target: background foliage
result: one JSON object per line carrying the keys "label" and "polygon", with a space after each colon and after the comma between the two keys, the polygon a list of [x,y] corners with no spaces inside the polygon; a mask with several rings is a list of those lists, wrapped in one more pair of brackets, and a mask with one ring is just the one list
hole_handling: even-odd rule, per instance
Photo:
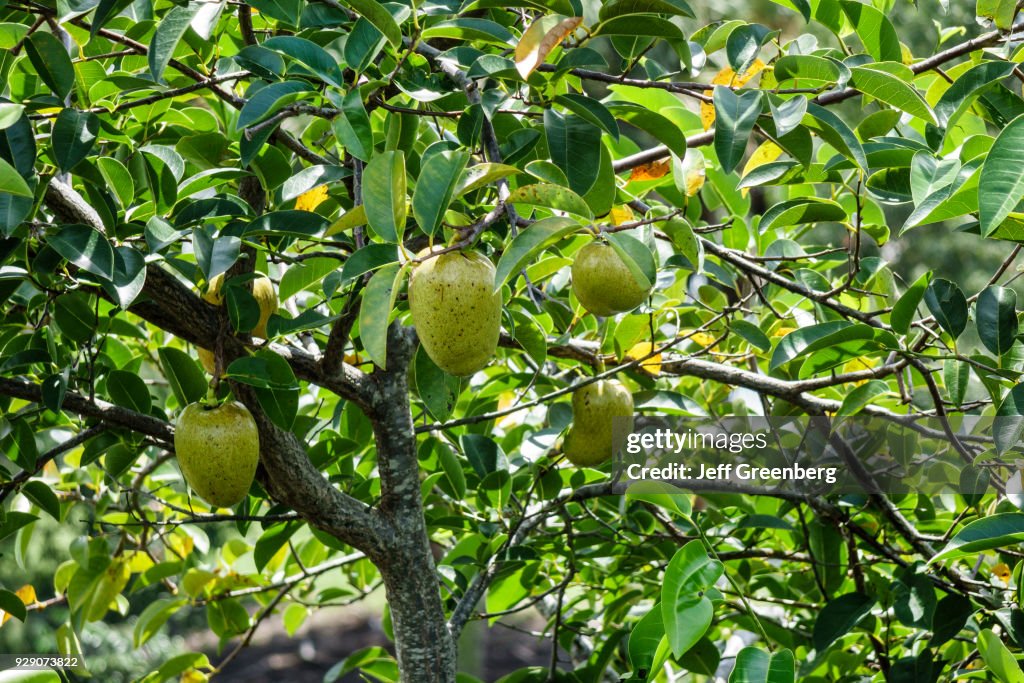
{"label": "background foliage", "polygon": [[[227,666],[262,621],[279,618],[292,633],[313,610],[365,598],[416,545],[381,553],[366,533],[329,532],[335,511],[303,509],[285,495],[286,469],[313,468],[350,501],[387,508],[389,480],[380,434],[408,429],[369,410],[359,386],[403,367],[387,323],[409,324],[404,287],[411,257],[430,243],[477,249],[496,263],[505,304],[501,348],[494,363],[471,379],[448,377],[420,351],[411,360],[409,394],[387,396],[414,419],[420,496],[411,509],[426,522],[444,614],[454,638],[470,618],[495,624],[522,610],[539,609],[553,647],[550,667],[513,674],[506,680],[673,680],[721,673],[735,681],[1021,679],[1020,540],[1024,525],[1010,465],[987,468],[991,488],[984,496],[803,498],[748,495],[623,496],[604,468],[574,470],[559,458],[560,436],[571,422],[570,391],[599,377],[616,376],[631,388],[640,414],[852,414],[937,416],[969,462],[1012,462],[1022,423],[993,440],[961,443],[952,435],[957,414],[1022,415],[1024,362],[1013,281],[1024,228],[1024,105],[1014,1],[912,4],[901,0],[782,0],[735,6],[678,0],[581,0],[152,2],[148,0],[8,0],[0,6],[0,451],[0,523],[5,647],[71,653],[143,647],[144,680],[201,680]],[[215,350],[228,374],[218,391],[246,396],[266,435],[292,434],[302,448],[270,460],[248,499],[233,511],[208,510],[187,492],[172,458],[170,423],[184,405],[205,395],[208,379],[196,359],[198,345]],[[606,320],[587,314],[570,293],[568,264],[595,235],[613,242],[655,293],[641,309]],[[205,625],[222,640],[219,660],[198,653],[164,656],[168,620]],[[254,268],[275,280],[281,304],[265,343],[249,338],[259,310],[248,288]],[[397,663],[381,649],[340,662],[327,679],[358,669],[377,680],[397,680]],[[228,275],[224,309],[195,298],[218,273]],[[445,680],[449,675],[405,669],[404,680]]]}

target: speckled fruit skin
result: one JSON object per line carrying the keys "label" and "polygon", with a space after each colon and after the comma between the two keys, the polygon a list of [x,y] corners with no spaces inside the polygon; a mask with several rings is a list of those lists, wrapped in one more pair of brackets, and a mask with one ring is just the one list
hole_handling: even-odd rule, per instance
{"label": "speckled fruit skin", "polygon": [[[266,339],[267,324],[271,315],[278,310],[278,299],[272,281],[264,275],[260,275],[253,280],[253,289],[252,293],[259,306],[261,314],[258,322],[251,331],[251,335],[256,338]],[[204,300],[218,306],[223,305],[224,297],[221,293],[224,277],[222,273],[211,279],[207,292],[203,296]],[[214,354],[210,350],[198,348],[198,356],[203,366],[210,375],[214,374],[215,370]]]}
{"label": "speckled fruit skin", "polygon": [[237,402],[230,402],[211,409],[200,403],[192,403],[183,410],[177,421],[174,439],[176,457],[185,480],[201,498],[216,507],[232,507],[246,496],[254,477],[259,458],[259,436],[255,420],[245,406]]}
{"label": "speckled fruit skin", "polygon": [[442,370],[454,375],[465,376],[482,369],[493,358],[499,339],[501,316],[501,295],[495,292],[495,268],[487,258],[477,252],[449,252],[422,262],[412,272],[408,291],[412,320],[426,353]]}
{"label": "speckled fruit skin", "polygon": [[608,316],[632,310],[642,304],[651,290],[641,288],[621,258],[611,246],[594,242],[583,247],[577,252],[571,269],[573,290],[577,298],[586,310],[595,315]]}
{"label": "speckled fruit skin", "polygon": [[564,441],[563,450],[568,460],[578,466],[594,466],[609,460],[613,454],[613,418],[628,418],[627,428],[631,431],[633,426],[634,404],[630,391],[616,380],[600,380],[575,390],[572,399],[574,421]]}

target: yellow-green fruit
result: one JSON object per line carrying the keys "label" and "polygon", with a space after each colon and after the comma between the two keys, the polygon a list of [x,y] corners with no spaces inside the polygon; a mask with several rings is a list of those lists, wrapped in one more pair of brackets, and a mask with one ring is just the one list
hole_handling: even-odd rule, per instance
{"label": "yellow-green fruit", "polygon": [[201,498],[216,507],[232,507],[245,497],[254,478],[259,458],[259,439],[257,426],[253,417],[245,406],[237,402],[230,402],[211,409],[200,403],[192,403],[183,410],[177,421],[174,439],[176,457],[185,480]]}
{"label": "yellow-green fruit", "polygon": [[619,423],[621,429],[632,432],[633,424],[634,404],[630,391],[616,380],[600,380],[577,389],[573,394],[572,401],[574,416],[573,423],[564,441],[563,450],[568,460],[578,466],[593,466],[609,460],[613,454],[613,432],[614,418],[627,418]]}
{"label": "yellow-green fruit", "polygon": [[608,316],[632,310],[642,303],[650,292],[650,288],[644,289],[637,282],[622,259],[611,246],[595,242],[582,247],[577,253],[571,268],[573,290],[577,298],[586,310],[595,315]]}
{"label": "yellow-green fruit", "polygon": [[412,272],[408,291],[412,320],[426,353],[440,368],[453,375],[469,375],[483,368],[493,358],[499,339],[501,316],[501,295],[495,291],[495,268],[487,258],[477,252],[449,252],[422,262]]}
{"label": "yellow-green fruit", "polygon": [[[250,332],[253,337],[265,339],[267,334],[267,324],[271,315],[277,311],[278,307],[277,295],[271,280],[262,274],[253,279],[253,288],[252,293],[260,308],[260,317],[258,322]],[[211,279],[207,291],[203,296],[204,300],[218,306],[223,305],[224,297],[221,292],[224,279],[224,274],[219,274]],[[212,375],[215,371],[214,353],[210,351],[199,347],[198,354],[201,363],[208,373]]]}

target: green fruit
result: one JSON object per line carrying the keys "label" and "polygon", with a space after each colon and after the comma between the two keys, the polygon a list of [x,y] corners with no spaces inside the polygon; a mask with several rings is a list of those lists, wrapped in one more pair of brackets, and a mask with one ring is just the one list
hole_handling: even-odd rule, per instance
{"label": "green fruit", "polygon": [[477,252],[449,252],[422,262],[412,272],[408,291],[412,320],[424,349],[430,358],[443,370],[454,375],[469,375],[483,368],[493,358],[498,343],[502,310],[500,293],[495,292],[495,268],[487,258]]}
{"label": "green fruit", "polygon": [[201,403],[192,403],[183,410],[177,421],[174,439],[176,456],[185,481],[204,500],[216,507],[232,507],[245,497],[254,478],[259,458],[259,437],[256,422],[246,407],[239,402],[228,402],[212,409]]}
{"label": "green fruit", "polygon": [[583,246],[577,253],[571,268],[573,290],[577,298],[586,310],[595,315],[608,316],[632,310],[641,304],[652,290],[641,288],[625,263],[612,246],[596,242]]}
{"label": "green fruit", "polygon": [[573,394],[572,401],[574,417],[573,423],[564,441],[563,450],[568,460],[578,466],[593,466],[609,460],[613,454],[613,432],[614,418],[629,418],[620,423],[628,432],[633,430],[634,403],[630,391],[616,380],[600,380],[577,389]]}
{"label": "green fruit", "polygon": [[[260,317],[258,322],[251,331],[251,335],[256,338],[267,339],[267,324],[271,315],[278,310],[278,299],[272,281],[264,275],[258,275],[252,282],[253,286],[252,293],[260,308]],[[203,300],[218,306],[223,305],[224,297],[221,291],[225,275],[219,274],[211,279],[207,291],[203,296]],[[199,347],[198,356],[203,366],[210,375],[215,373],[215,362],[213,352]]]}

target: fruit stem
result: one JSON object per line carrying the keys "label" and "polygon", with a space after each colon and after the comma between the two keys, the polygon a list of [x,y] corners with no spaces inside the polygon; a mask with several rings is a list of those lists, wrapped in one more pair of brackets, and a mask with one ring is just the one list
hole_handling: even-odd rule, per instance
{"label": "fruit stem", "polygon": [[208,409],[216,407],[218,402],[217,397],[217,385],[218,383],[215,377],[208,385],[208,390],[203,402]]}

